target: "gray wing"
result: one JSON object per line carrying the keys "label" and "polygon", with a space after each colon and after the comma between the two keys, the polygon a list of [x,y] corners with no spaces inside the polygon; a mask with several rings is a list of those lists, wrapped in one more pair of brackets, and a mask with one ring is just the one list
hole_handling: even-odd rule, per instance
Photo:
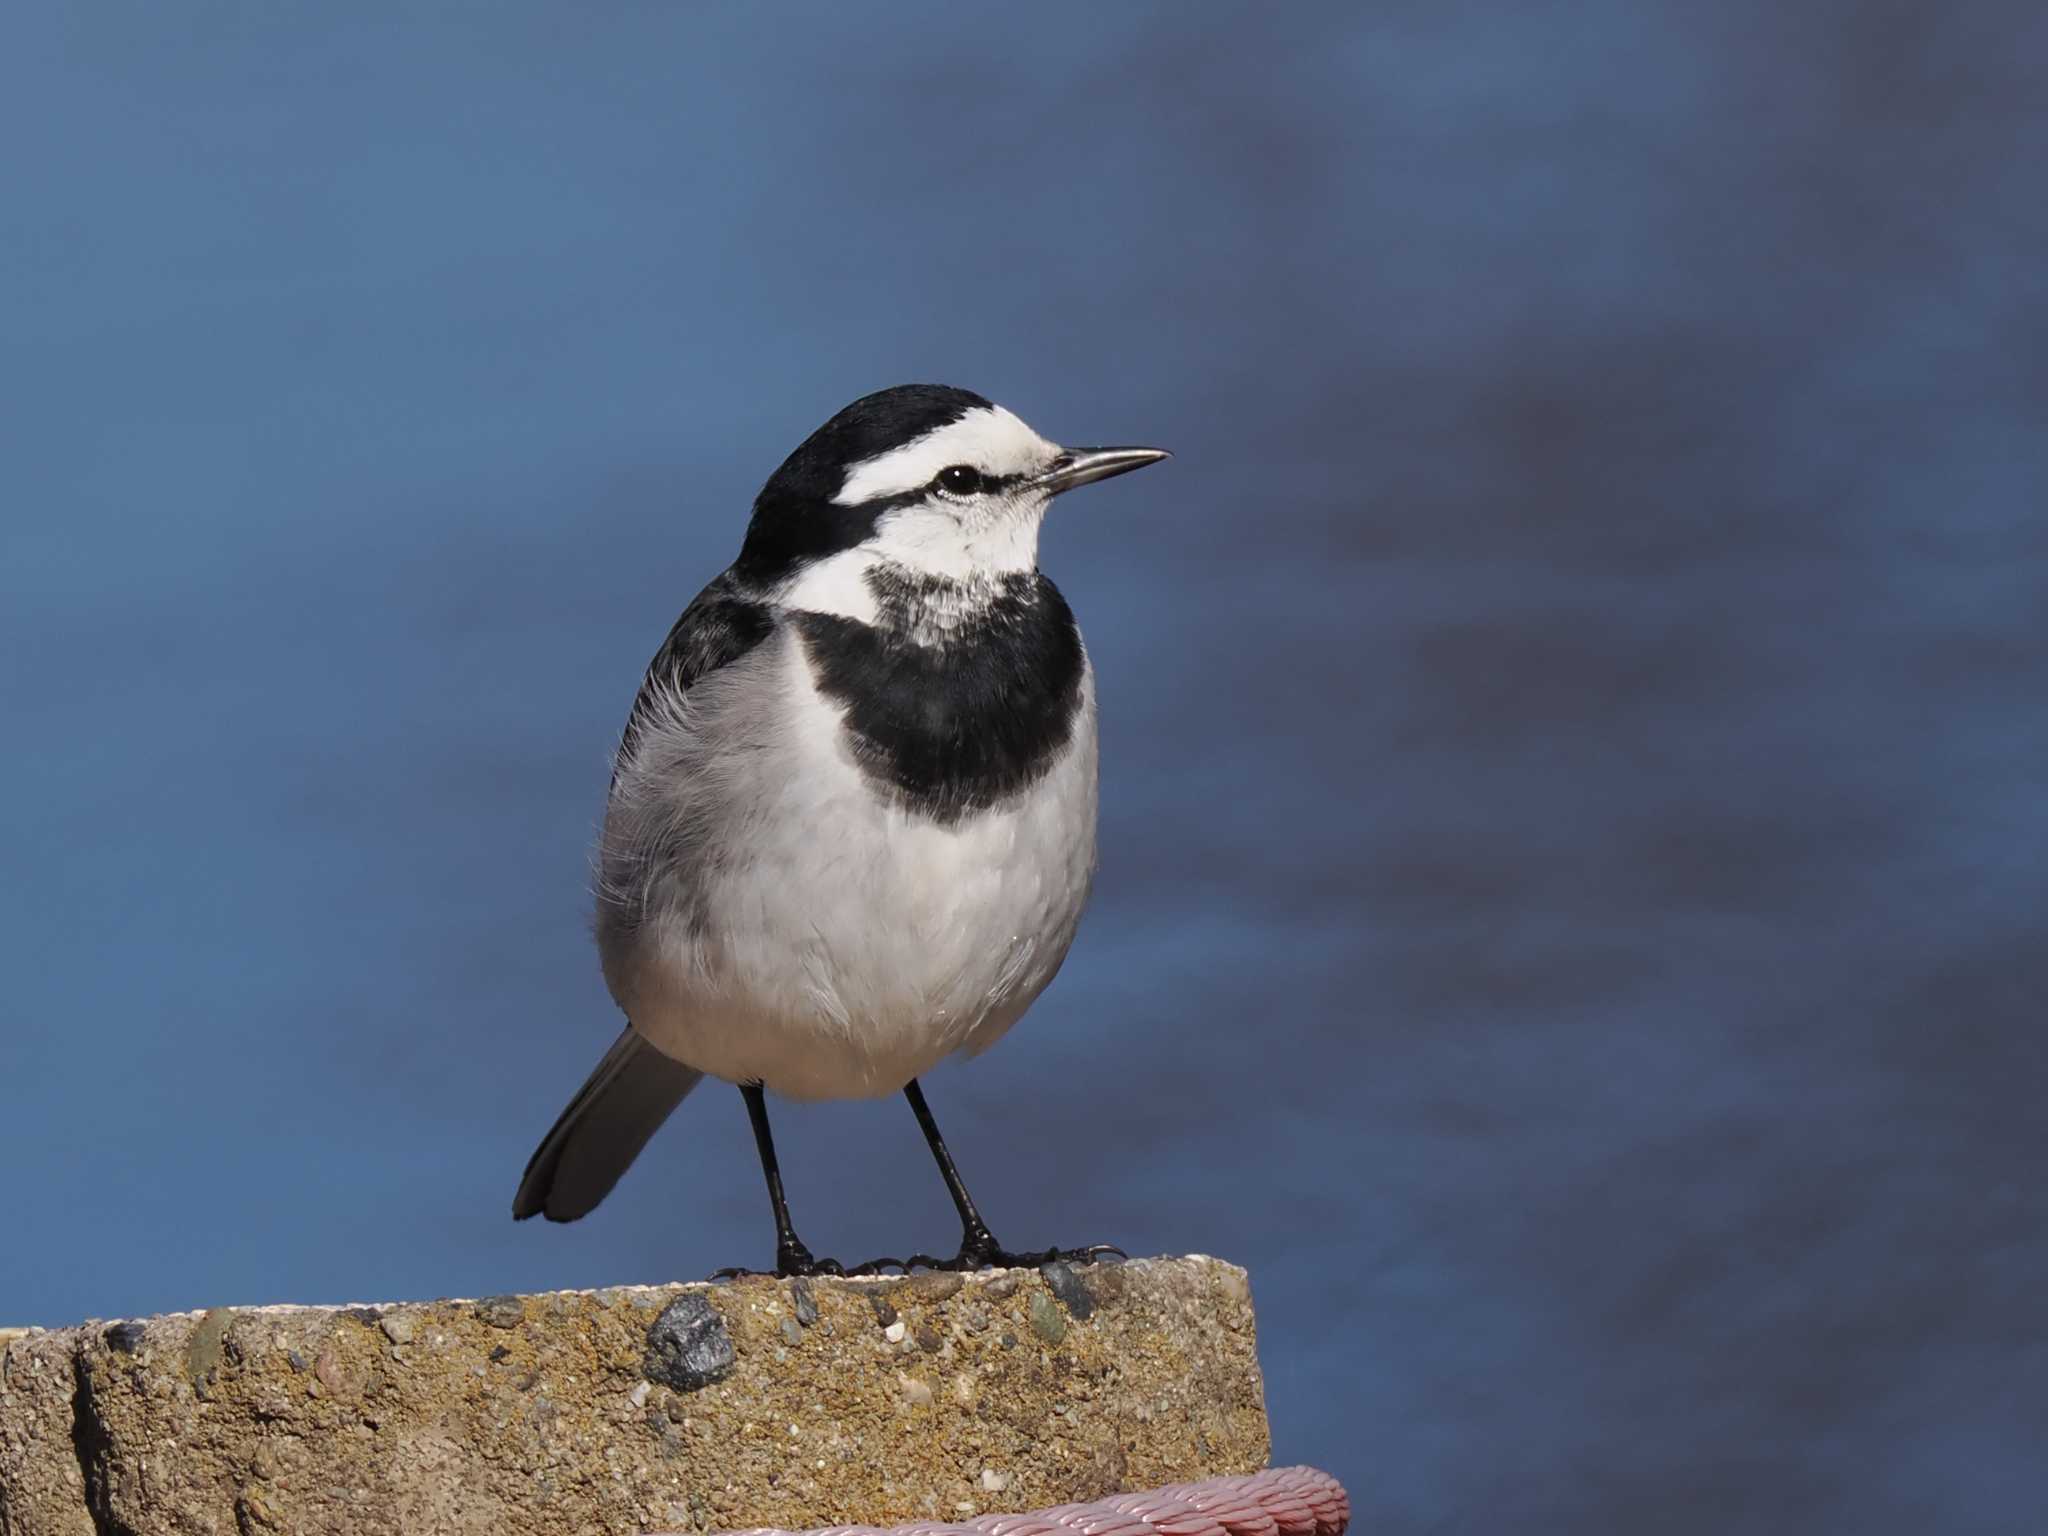
{"label": "gray wing", "polygon": [[[655,1132],[703,1074],[668,1057],[642,1038],[629,1023],[532,1155],[516,1195],[512,1213],[520,1220],[539,1213],[554,1221],[573,1221],[598,1205]],[[629,773],[646,736],[658,729],[658,719],[700,680],[736,662],[768,638],[774,627],[773,613],[728,572],[710,584],[685,610],[650,663],[615,757],[612,787],[615,802],[622,773]],[[608,953],[622,926],[637,921],[645,885],[630,897],[615,888],[609,815],[600,886],[600,942]]]}
{"label": "gray wing", "polygon": [[762,599],[728,570],[706,587],[683,612],[650,663],[628,719],[614,763],[613,784],[616,788],[619,767],[631,759],[650,717],[705,676],[738,660],[767,638],[774,628],[774,615]]}
{"label": "gray wing", "polygon": [[707,742],[700,733],[706,711],[693,706],[692,692],[709,678],[722,675],[771,639],[777,623],[772,609],[728,572],[708,586],[681,616],[649,666],[616,755],[598,860],[597,935],[615,995],[620,995],[618,970],[641,928],[656,910],[684,908],[690,921],[698,920],[695,869],[700,850],[715,832],[720,809],[698,791]]}

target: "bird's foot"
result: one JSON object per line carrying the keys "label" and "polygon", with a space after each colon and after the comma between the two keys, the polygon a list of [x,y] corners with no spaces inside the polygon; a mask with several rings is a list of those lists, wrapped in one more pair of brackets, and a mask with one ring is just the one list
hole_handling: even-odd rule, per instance
{"label": "bird's foot", "polygon": [[934,1268],[937,1261],[926,1255],[913,1254],[907,1258],[880,1257],[849,1268],[846,1272],[851,1277],[866,1277],[883,1275],[892,1271],[902,1274],[910,1274],[914,1268]]}
{"label": "bird's foot", "polygon": [[[801,1243],[779,1244],[775,1277],[874,1277],[894,1273],[907,1275],[917,1270],[962,1273],[988,1268],[1036,1268],[1049,1263],[1090,1264],[1107,1259],[1126,1261],[1129,1254],[1113,1244],[1092,1244],[1074,1248],[1019,1251],[1004,1249],[986,1232],[968,1235],[959,1253],[948,1259],[916,1252],[905,1258],[879,1257],[851,1266],[842,1266],[835,1260],[814,1258]],[[771,1274],[742,1267],[729,1267],[716,1271],[709,1279],[724,1280]]]}
{"label": "bird's foot", "polygon": [[945,1269],[952,1262],[921,1254],[913,1254],[907,1258],[879,1257],[848,1267],[830,1259],[778,1259],[778,1269],[772,1272],[733,1267],[722,1268],[709,1277],[713,1281],[749,1277],[835,1277],[856,1278],[875,1277],[893,1273],[906,1275],[917,1269]]}
{"label": "bird's foot", "polygon": [[1130,1257],[1126,1251],[1115,1245],[1102,1243],[1096,1243],[1068,1249],[1055,1249],[1044,1262],[1057,1262],[1087,1264],[1107,1261],[1128,1262]]}
{"label": "bird's foot", "polygon": [[1034,1268],[1054,1262],[1090,1264],[1111,1256],[1120,1261],[1129,1259],[1124,1249],[1108,1244],[1092,1244],[1074,1248],[1055,1248],[1037,1251],[1013,1251],[1001,1247],[985,1229],[965,1234],[960,1252],[952,1259],[933,1264],[934,1269],[962,1272],[986,1268]]}
{"label": "bird's foot", "polygon": [[794,1233],[786,1230],[778,1236],[776,1274],[782,1278],[837,1276],[845,1272],[837,1260],[816,1258]]}
{"label": "bird's foot", "polygon": [[716,1271],[708,1278],[714,1281],[761,1276],[780,1278],[807,1278],[841,1276],[847,1272],[839,1262],[829,1258],[821,1259],[814,1257],[808,1248],[792,1233],[778,1238],[776,1268],[771,1272],[757,1271],[743,1267],[726,1267]]}

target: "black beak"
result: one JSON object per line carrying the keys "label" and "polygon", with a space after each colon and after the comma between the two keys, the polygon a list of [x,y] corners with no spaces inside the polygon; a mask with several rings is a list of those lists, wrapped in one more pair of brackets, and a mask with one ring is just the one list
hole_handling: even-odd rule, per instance
{"label": "black beak", "polygon": [[1147,447],[1092,447],[1064,449],[1052,465],[1036,482],[1038,488],[1055,495],[1077,487],[1135,470],[1170,457],[1168,451]]}

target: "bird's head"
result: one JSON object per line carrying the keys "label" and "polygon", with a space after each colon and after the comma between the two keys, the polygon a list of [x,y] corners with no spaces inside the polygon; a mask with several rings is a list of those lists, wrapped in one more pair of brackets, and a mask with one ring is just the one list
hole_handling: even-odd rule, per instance
{"label": "bird's head", "polygon": [[799,446],[769,479],[758,497],[736,570],[752,582],[781,589],[790,604],[860,617],[862,582],[868,571],[887,566],[921,578],[976,584],[1035,569],[1039,525],[1052,498],[1069,489],[1156,462],[1168,455],[1153,448],[1064,448],[1041,437],[1013,413],[969,391],[939,385],[905,385],[870,394],[843,409]]}

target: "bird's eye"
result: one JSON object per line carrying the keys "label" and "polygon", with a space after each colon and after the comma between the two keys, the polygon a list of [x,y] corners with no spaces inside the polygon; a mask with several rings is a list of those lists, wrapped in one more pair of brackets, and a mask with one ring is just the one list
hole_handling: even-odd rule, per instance
{"label": "bird's eye", "polygon": [[983,477],[976,468],[966,465],[955,465],[943,469],[936,478],[935,484],[941,491],[954,495],[972,495],[983,488]]}

